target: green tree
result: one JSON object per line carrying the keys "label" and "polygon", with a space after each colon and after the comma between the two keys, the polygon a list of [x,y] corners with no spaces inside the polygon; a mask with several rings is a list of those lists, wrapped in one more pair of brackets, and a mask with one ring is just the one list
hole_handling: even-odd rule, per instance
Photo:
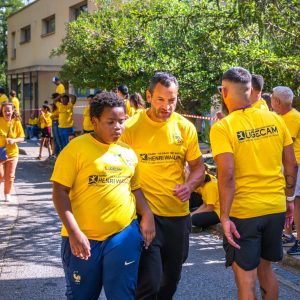
{"label": "green tree", "polygon": [[144,91],[148,81],[156,70],[165,70],[171,72],[178,77],[180,84],[180,96],[186,110],[190,112],[206,112],[210,109],[212,97],[216,92],[216,86],[220,83],[221,75],[228,67],[240,65],[265,77],[268,89],[275,85],[285,84],[295,88],[299,85],[300,66],[299,31],[299,0],[255,1],[163,0],[142,1],[130,0],[117,6],[107,5],[107,1],[100,1],[101,9],[95,13],[82,15],[77,21],[69,23],[66,36],[60,48],[53,52],[57,54],[66,54],[67,58],[62,73],[63,78],[70,81],[77,87],[92,87],[99,86],[110,89],[120,83],[127,83],[132,91]]}
{"label": "green tree", "polygon": [[24,4],[22,0],[2,0],[0,6],[0,86],[6,86],[6,81],[7,61],[7,17],[12,13],[24,6]]}

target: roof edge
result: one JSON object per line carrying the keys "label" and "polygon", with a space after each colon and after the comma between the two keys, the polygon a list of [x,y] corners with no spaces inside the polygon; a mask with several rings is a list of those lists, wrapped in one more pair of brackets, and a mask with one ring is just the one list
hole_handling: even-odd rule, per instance
{"label": "roof edge", "polygon": [[13,16],[24,10],[33,5],[39,1],[41,0],[36,0],[32,2],[23,7],[16,11],[10,14],[7,18],[8,19]]}

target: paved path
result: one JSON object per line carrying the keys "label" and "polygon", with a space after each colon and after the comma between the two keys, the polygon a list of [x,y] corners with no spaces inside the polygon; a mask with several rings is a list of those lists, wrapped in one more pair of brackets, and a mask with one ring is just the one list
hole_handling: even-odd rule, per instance
{"label": "paved path", "polygon": [[[65,282],[60,259],[60,224],[51,200],[51,185],[49,181],[52,165],[44,161],[35,161],[32,157],[36,156],[37,147],[30,143],[27,148],[28,156],[21,156],[18,168],[15,189],[18,197],[14,197],[14,202],[7,204],[0,201],[0,300],[49,300],[64,299]],[[175,300],[199,300],[236,299],[236,291],[231,270],[224,268],[224,257],[221,240],[207,232],[192,234],[190,240],[190,256],[183,268],[182,278]],[[300,277],[293,271],[286,270],[279,265],[274,265],[276,272],[280,277],[280,299],[289,300],[300,299]],[[99,299],[105,299],[104,295]]]}

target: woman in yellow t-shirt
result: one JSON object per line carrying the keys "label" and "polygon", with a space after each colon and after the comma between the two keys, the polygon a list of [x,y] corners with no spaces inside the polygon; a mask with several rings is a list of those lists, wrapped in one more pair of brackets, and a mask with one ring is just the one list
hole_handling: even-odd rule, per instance
{"label": "woman in yellow t-shirt", "polygon": [[145,109],[145,103],[142,97],[139,93],[135,93],[131,95],[130,96],[129,100],[131,108],[133,111],[133,115],[136,114]]}
{"label": "woman in yellow t-shirt", "polygon": [[11,191],[15,176],[15,172],[18,160],[18,155],[19,153],[17,143],[24,141],[24,137],[25,137],[22,125],[19,119],[14,112],[13,103],[9,102],[3,102],[1,107],[0,118],[0,147],[1,151],[0,160],[0,182],[4,181],[4,189],[5,201],[11,201]]}
{"label": "woman in yellow t-shirt", "polygon": [[129,117],[133,116],[134,112],[134,110],[131,106],[129,100],[129,91],[127,86],[123,84],[117,87],[117,95],[124,100],[126,111],[126,112]]}
{"label": "woman in yellow t-shirt", "polygon": [[39,118],[41,129],[41,139],[40,144],[39,155],[36,159],[41,161],[42,153],[43,146],[46,145],[48,149],[49,157],[52,155],[51,142],[50,143],[51,133],[52,120],[51,117],[50,108],[48,105],[44,104],[40,112]]}
{"label": "woman in yellow t-shirt", "polygon": [[195,210],[191,212],[192,224],[193,225],[201,228],[205,228],[220,223],[219,215],[220,217],[220,206],[219,199],[218,186],[217,179],[213,176],[206,174],[204,184],[198,188],[195,192],[201,195],[203,201],[202,205]]}

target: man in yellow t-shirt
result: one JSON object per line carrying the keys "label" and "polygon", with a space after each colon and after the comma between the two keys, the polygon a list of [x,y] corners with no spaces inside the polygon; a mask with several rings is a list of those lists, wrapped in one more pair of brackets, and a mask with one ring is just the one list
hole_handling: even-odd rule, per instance
{"label": "man in yellow t-shirt", "polygon": [[[198,187],[204,180],[204,167],[198,143],[197,133],[194,125],[174,111],[176,107],[178,94],[178,83],[175,77],[169,73],[159,72],[153,76],[146,94],[148,102],[152,105],[150,109],[140,112],[127,121],[122,140],[133,148],[139,159],[139,173],[142,189],[155,216],[157,236],[149,248],[143,250],[140,263],[137,293],[136,299],[171,299],[175,293],[180,277],[182,266],[188,255],[189,244],[190,220],[188,200],[192,191]],[[184,165],[187,160],[191,171],[186,183],[184,176]]]}
{"label": "man in yellow t-shirt", "polygon": [[5,89],[2,87],[0,87],[0,104],[4,102],[8,102],[8,98],[5,93]]}
{"label": "man in yellow t-shirt", "polygon": [[92,94],[87,97],[88,106],[84,108],[83,115],[83,133],[88,133],[93,132],[94,128],[92,122],[91,123],[90,112],[90,105],[94,97]]}
{"label": "man in yellow t-shirt", "polygon": [[[123,130],[126,116],[123,100],[113,93],[104,93],[92,103],[90,108],[95,132],[80,136],[72,140],[58,156],[51,179],[53,183],[53,201],[63,224],[62,231],[62,260],[67,282],[67,292],[68,298],[85,299],[98,299],[103,285],[107,299],[123,299],[134,300],[138,268],[143,239],[146,247],[150,244],[155,234],[154,218],[141,190],[136,170],[137,158],[133,150],[118,140]],[[136,219],[136,211],[141,216],[140,227]]]}
{"label": "man in yellow t-shirt", "polygon": [[55,76],[54,78],[53,76],[52,82],[56,85],[56,89],[55,92],[60,95],[64,94],[66,92],[65,89],[64,85],[61,83],[60,78]]}
{"label": "man in yellow t-shirt", "polygon": [[[68,144],[69,140],[69,136],[73,134],[74,132],[73,126],[74,122],[73,117],[73,108],[76,102],[76,96],[72,95],[62,94],[59,98],[54,100],[54,102],[57,107],[59,112],[58,129],[59,136],[61,145],[61,150]],[[70,100],[71,97],[71,102]]]}
{"label": "man in yellow t-shirt", "polygon": [[262,76],[260,75],[252,74],[251,77],[252,77],[251,81],[252,85],[252,92],[250,98],[250,102],[251,100],[252,107],[259,108],[257,109],[269,110],[269,108],[266,102],[262,97],[262,92],[264,84],[264,80]]}
{"label": "man in yellow t-shirt", "polygon": [[12,90],[10,93],[11,102],[12,102],[18,115],[20,115],[20,104],[19,100],[16,96],[16,91]]}
{"label": "man in yellow t-shirt", "polygon": [[[221,209],[220,219],[224,230],[224,249],[226,253],[226,266],[232,266],[235,275],[239,298],[244,299],[257,299],[255,288],[258,273],[263,298],[267,295],[268,299],[278,299],[278,284],[270,262],[281,260],[283,255],[281,237],[285,221],[287,226],[291,226],[291,219],[293,208],[289,201],[293,199],[297,173],[297,164],[290,135],[282,119],[272,112],[251,107],[250,97],[251,91],[251,76],[248,71],[240,67],[230,69],[223,74],[222,83],[222,94],[224,102],[228,109],[229,115],[213,125],[210,135],[212,150],[218,169],[218,181]],[[284,166],[284,176],[282,172],[282,166]]]}
{"label": "man in yellow t-shirt", "polygon": [[[272,104],[273,110],[281,116],[285,123],[288,129],[293,140],[293,145],[297,162],[299,169],[300,161],[300,113],[296,109],[292,108],[292,105],[294,96],[292,91],[290,88],[283,86],[278,86],[273,89],[272,100]],[[297,240],[292,234],[292,228],[286,228],[285,233],[283,236],[283,246],[293,246],[286,252],[292,255],[296,255],[300,254],[300,173],[298,170],[297,181],[295,191],[295,199],[294,203],[295,205],[294,216],[297,234]]]}

